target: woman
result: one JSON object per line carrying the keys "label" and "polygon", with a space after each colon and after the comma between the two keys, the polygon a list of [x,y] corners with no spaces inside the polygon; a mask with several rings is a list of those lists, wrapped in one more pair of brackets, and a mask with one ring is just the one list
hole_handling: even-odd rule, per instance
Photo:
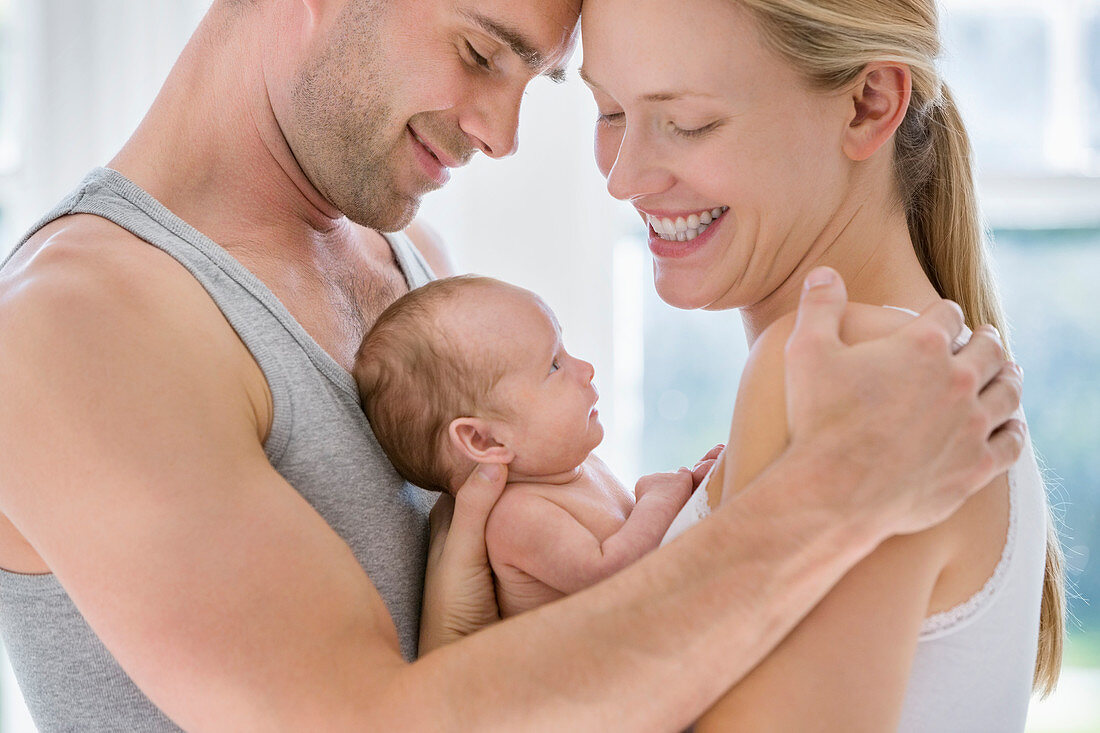
{"label": "woman", "polygon": [[[803,278],[816,265],[830,265],[845,278],[853,305],[846,316],[846,339],[863,340],[884,332],[942,296],[959,302],[969,324],[990,323],[1005,331],[982,245],[966,135],[951,97],[936,75],[937,21],[933,0],[587,0],[583,18],[584,66],[582,73],[597,101],[596,158],[612,196],[631,202],[648,225],[657,293],[679,308],[740,309],[752,351],[742,382],[728,449],[680,524],[691,524],[745,484],[783,451],[788,439],[784,392],[784,349]],[[1029,449],[1012,470],[994,481],[939,528],[890,540],[849,573],[784,642],[700,721],[697,730],[1023,730],[1031,687],[1045,693],[1057,682],[1063,627],[1061,561],[1034,457]]]}

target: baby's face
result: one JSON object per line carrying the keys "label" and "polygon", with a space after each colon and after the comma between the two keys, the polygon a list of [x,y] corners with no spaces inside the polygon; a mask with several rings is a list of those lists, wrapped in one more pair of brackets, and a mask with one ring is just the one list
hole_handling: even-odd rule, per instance
{"label": "baby's face", "polygon": [[486,296],[497,300],[491,310],[499,315],[498,328],[492,329],[489,355],[505,374],[489,395],[494,407],[505,415],[502,440],[515,454],[512,471],[528,475],[549,475],[568,471],[580,465],[602,440],[603,430],[596,407],[598,392],[593,384],[594,370],[591,364],[568,354],[562,343],[560,328],[554,315],[542,301],[528,291],[508,288],[493,291]]}

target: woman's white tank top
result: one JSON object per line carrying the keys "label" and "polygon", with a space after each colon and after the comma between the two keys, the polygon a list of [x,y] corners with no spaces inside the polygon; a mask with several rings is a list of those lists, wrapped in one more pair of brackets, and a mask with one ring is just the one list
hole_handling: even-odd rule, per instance
{"label": "woman's white tank top", "polygon": [[[926,618],[920,632],[898,730],[902,733],[1007,733],[1024,730],[1037,652],[1040,607],[1045,564],[1047,502],[1045,489],[1030,439],[1020,457],[1008,472],[1010,511],[1009,525],[1002,554],[992,575],[977,593],[956,607]],[[709,514],[706,490],[709,474],[671,525],[661,544],[667,543]],[[1023,420],[1022,410],[1015,417]]]}

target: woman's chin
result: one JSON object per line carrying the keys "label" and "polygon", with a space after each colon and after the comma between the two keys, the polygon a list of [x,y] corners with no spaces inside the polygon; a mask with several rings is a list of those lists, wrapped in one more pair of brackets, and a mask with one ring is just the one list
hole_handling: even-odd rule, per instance
{"label": "woman's chin", "polygon": [[710,302],[705,295],[699,288],[697,284],[683,278],[664,278],[658,273],[655,279],[655,288],[658,295],[665,303],[673,307],[684,310],[694,310],[706,308]]}

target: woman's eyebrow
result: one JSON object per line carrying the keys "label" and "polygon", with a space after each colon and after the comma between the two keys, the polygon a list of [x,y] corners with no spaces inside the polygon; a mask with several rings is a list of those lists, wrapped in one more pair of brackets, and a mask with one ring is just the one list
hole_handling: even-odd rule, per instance
{"label": "woman's eyebrow", "polygon": [[[512,52],[521,59],[526,67],[532,71],[537,72],[544,66],[546,62],[544,53],[538,49],[534,42],[525,36],[521,31],[492,19],[477,11],[463,11],[462,15],[503,44],[509,47]],[[560,83],[566,80],[566,70],[561,67],[554,67],[541,73],[556,83]]]}
{"label": "woman's eyebrow", "polygon": [[[716,95],[702,92],[683,90],[673,90],[671,91],[662,91],[649,93],[639,96],[638,99],[645,102],[663,102],[672,101],[687,97],[693,97],[713,99],[720,98]],[[578,74],[583,81],[589,86],[602,90],[601,86],[593,80],[583,67],[578,69]]]}

